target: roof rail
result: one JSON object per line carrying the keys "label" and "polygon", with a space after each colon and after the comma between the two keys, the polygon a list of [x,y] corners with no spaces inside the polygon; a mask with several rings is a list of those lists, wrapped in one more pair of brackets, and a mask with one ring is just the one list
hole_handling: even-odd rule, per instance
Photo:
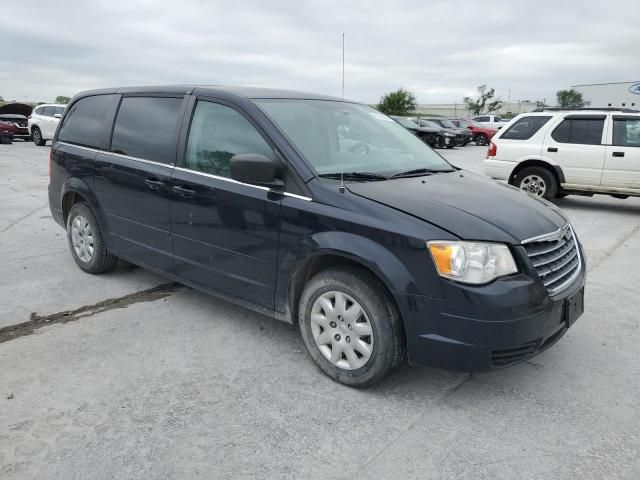
{"label": "roof rail", "polygon": [[556,111],[610,111],[628,113],[640,113],[640,110],[631,109],[627,108],[605,107],[545,107],[536,108],[533,112]]}

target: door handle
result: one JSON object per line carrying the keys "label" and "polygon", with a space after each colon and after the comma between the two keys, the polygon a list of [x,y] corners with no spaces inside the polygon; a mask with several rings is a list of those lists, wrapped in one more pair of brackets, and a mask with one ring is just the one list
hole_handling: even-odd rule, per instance
{"label": "door handle", "polygon": [[613,152],[612,155],[614,157],[623,157],[625,156],[625,152]]}
{"label": "door handle", "polygon": [[558,152],[558,148],[556,147],[548,147],[547,150],[549,152]]}
{"label": "door handle", "polygon": [[190,198],[194,197],[196,193],[195,190],[190,189],[179,186],[174,186],[173,189],[176,193],[184,198]]}
{"label": "door handle", "polygon": [[152,190],[158,190],[166,184],[162,181],[150,178],[145,180],[145,184]]}

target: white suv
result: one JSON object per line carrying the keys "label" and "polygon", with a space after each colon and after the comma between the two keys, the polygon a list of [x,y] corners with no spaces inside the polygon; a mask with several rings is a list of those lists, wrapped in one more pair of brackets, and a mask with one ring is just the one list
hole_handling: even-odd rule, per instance
{"label": "white suv", "polygon": [[500,129],[509,124],[511,122],[508,120],[504,120],[501,116],[497,115],[489,114],[486,114],[473,117],[472,120],[476,122],[481,123],[483,127],[495,129]]}
{"label": "white suv", "polygon": [[519,115],[505,128],[496,133],[491,142],[484,165],[484,173],[493,178],[505,180],[532,195],[549,199],[563,197],[569,194],[591,195],[595,193],[612,195],[617,198],[640,195],[640,112],[635,110],[611,109],[584,109],[572,111],[553,109]]}
{"label": "white suv", "polygon": [[28,119],[28,129],[32,139],[36,145],[41,146],[45,145],[47,140],[53,139],[55,132],[66,106],[57,104],[44,104],[36,107]]}

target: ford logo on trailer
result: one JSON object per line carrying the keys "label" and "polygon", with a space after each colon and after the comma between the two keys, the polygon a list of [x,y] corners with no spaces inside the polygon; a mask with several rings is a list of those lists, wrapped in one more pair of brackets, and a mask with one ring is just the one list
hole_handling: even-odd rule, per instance
{"label": "ford logo on trailer", "polygon": [[629,90],[631,93],[640,95],[640,82],[634,84],[629,87]]}

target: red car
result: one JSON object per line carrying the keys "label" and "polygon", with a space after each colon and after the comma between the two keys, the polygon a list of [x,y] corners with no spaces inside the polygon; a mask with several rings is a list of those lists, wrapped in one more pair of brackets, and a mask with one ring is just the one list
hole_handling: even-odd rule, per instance
{"label": "red car", "polygon": [[0,143],[11,143],[14,137],[18,130],[14,124],[10,122],[0,120]]}
{"label": "red car", "polygon": [[497,131],[497,130],[485,127],[478,123],[470,120],[462,119],[449,119],[453,124],[460,128],[469,128],[472,134],[472,138],[475,143],[480,146],[487,145],[491,139]]}

